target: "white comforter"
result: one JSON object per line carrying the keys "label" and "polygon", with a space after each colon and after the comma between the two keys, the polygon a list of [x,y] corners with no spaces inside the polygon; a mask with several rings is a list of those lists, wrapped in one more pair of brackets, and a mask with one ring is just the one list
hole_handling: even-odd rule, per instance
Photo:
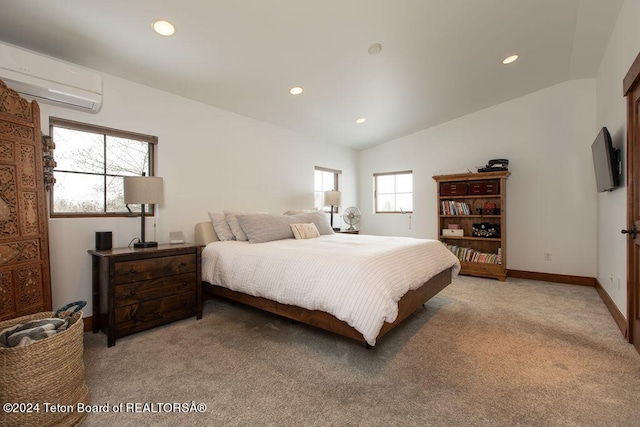
{"label": "white comforter", "polygon": [[308,309],[328,312],[358,330],[370,345],[375,345],[376,338],[384,322],[394,322],[398,313],[398,301],[407,291],[416,289],[438,273],[453,266],[453,278],[460,270],[459,260],[437,240],[362,235],[334,234],[312,239],[301,240],[289,239],[257,244],[237,241],[212,242],[203,251],[202,279],[207,282],[245,293]]}

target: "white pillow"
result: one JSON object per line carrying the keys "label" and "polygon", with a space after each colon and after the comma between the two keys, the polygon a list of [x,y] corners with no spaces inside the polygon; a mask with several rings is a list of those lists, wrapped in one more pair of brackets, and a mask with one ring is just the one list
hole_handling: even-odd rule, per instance
{"label": "white pillow", "polygon": [[290,225],[291,229],[296,240],[297,239],[307,239],[316,238],[320,236],[320,235],[314,223],[295,223]]}
{"label": "white pillow", "polygon": [[220,212],[209,212],[208,214],[211,220],[212,224],[217,236],[220,241],[224,241],[235,240],[234,235],[226,220],[224,213]]}
{"label": "white pillow", "polygon": [[318,211],[311,213],[305,213],[293,215],[291,216],[296,219],[298,223],[314,223],[320,235],[325,235],[334,234],[334,232],[326,215],[326,214],[320,211]]}

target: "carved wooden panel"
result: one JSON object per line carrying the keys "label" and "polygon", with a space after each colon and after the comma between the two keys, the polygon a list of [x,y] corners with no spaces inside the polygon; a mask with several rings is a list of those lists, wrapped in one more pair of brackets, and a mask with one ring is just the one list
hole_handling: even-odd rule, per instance
{"label": "carved wooden panel", "polygon": [[11,243],[0,244],[0,265],[5,265],[17,262],[21,262],[37,260],[40,258],[39,241],[37,240],[30,240]]}
{"label": "carved wooden panel", "polygon": [[32,122],[33,118],[31,104],[23,98],[16,92],[7,88],[6,84],[0,80],[0,113],[3,113],[23,119],[28,122]]}
{"label": "carved wooden panel", "polygon": [[15,303],[13,291],[14,289],[12,278],[12,275],[10,271],[0,273],[0,318],[8,316],[15,312]]}
{"label": "carved wooden panel", "polygon": [[15,178],[15,167],[7,165],[0,165],[0,237],[8,237],[17,235],[19,231],[18,227],[17,202],[17,194]]}
{"label": "carved wooden panel", "polygon": [[20,144],[20,151],[19,160],[21,168],[21,174],[20,172],[21,181],[21,185],[24,187],[36,188],[36,180],[35,151],[36,147],[24,144]]}
{"label": "carved wooden panel", "polygon": [[21,209],[20,222],[22,226],[22,234],[27,235],[38,234],[39,232],[38,214],[37,193],[33,192],[22,192],[21,197]]}
{"label": "carved wooden panel", "polygon": [[14,144],[12,141],[6,140],[0,140],[0,161],[13,161],[14,159]]}
{"label": "carved wooden panel", "polygon": [[2,134],[9,135],[26,139],[34,139],[34,129],[19,124],[13,123],[9,123],[0,121],[0,133]]}
{"label": "carved wooden panel", "polygon": [[42,280],[40,265],[31,265],[17,270],[15,287],[16,291],[16,300],[17,310],[20,311],[36,306],[42,306],[43,297]]}
{"label": "carved wooden panel", "polygon": [[28,102],[0,81],[0,321],[28,314],[51,310],[51,299],[48,240],[48,219],[46,197],[44,186],[42,148],[39,105],[35,102]]}

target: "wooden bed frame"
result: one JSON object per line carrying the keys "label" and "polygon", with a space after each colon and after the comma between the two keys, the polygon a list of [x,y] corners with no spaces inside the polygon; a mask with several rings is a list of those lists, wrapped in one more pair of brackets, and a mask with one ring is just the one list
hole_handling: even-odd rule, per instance
{"label": "wooden bed frame", "polygon": [[[280,303],[275,301],[231,290],[217,285],[202,281],[203,294],[224,298],[244,304],[341,335],[361,342],[370,347],[360,332],[328,313]],[[410,290],[398,301],[398,315],[395,321],[391,323],[384,323],[377,337],[377,341],[394,328],[421,306],[451,283],[451,268],[448,268],[435,276],[415,290]],[[196,227],[196,244],[204,245],[217,239],[211,240],[213,229],[209,230],[208,223],[198,223]]]}

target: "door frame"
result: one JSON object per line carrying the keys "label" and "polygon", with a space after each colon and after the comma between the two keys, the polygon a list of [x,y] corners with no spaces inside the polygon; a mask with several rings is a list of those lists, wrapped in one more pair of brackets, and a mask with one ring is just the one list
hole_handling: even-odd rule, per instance
{"label": "door frame", "polygon": [[[626,143],[627,171],[626,183],[627,187],[627,229],[631,229],[636,218],[640,217],[640,196],[638,192],[638,180],[640,176],[640,130],[636,118],[638,114],[637,108],[633,106],[634,100],[630,95],[640,84],[640,55],[639,53],[623,80],[623,93],[627,100],[627,139]],[[635,331],[634,320],[637,316],[636,309],[639,305],[640,296],[638,278],[638,260],[639,250],[633,239],[627,239],[627,334],[626,338],[640,352],[640,342],[634,342],[634,335],[639,331]]]}

